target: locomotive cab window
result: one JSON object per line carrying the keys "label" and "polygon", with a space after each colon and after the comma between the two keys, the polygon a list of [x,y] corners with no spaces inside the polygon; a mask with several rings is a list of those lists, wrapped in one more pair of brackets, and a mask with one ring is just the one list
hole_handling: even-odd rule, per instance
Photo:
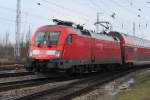
{"label": "locomotive cab window", "polygon": [[61,32],[53,31],[49,31],[45,32],[37,32],[36,35],[35,40],[38,45],[45,43],[48,45],[56,45],[58,41],[60,33]]}
{"label": "locomotive cab window", "polygon": [[72,42],[72,35],[69,35],[67,38],[66,42],[67,44],[71,44]]}

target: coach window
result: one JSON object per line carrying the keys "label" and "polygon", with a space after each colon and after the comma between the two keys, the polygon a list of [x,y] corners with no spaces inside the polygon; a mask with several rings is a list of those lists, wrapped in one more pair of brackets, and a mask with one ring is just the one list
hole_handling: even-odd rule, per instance
{"label": "coach window", "polygon": [[69,35],[67,38],[67,42],[66,40],[67,44],[71,44],[72,42],[72,35]]}

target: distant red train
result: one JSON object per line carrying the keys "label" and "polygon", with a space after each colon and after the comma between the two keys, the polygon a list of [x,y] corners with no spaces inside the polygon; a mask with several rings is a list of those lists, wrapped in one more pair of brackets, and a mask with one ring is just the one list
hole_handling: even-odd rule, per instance
{"label": "distant red train", "polygon": [[77,72],[75,73],[80,73],[96,71],[107,68],[117,66],[115,67],[119,67],[124,64],[127,65],[137,65],[150,64],[150,41],[139,38],[121,33],[118,32],[100,33],[91,32],[85,29],[84,30],[82,26],[78,25],[77,25],[73,27],[73,23],[54,19],[54,21],[58,24],[56,25],[49,25],[38,28],[38,29],[33,36],[31,40],[29,51],[29,54],[26,65],[26,69],[29,71],[39,71],[37,72],[44,71],[62,71],[72,73]]}

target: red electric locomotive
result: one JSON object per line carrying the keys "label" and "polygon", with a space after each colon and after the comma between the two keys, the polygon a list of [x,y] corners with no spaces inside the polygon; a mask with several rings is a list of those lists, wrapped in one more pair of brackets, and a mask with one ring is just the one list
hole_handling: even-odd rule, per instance
{"label": "red electric locomotive", "polygon": [[30,71],[55,71],[76,73],[80,73],[96,71],[106,68],[111,67],[111,69],[114,64],[117,67],[122,64],[130,65],[145,64],[150,64],[150,41],[131,36],[117,32],[101,33],[97,33],[89,31],[85,29],[83,29],[83,27],[79,25],[75,25],[71,22],[68,22],[54,19],[53,21],[58,25],[49,25],[41,27],[36,31],[31,40],[29,52],[29,56],[26,65],[26,69]]}
{"label": "red electric locomotive", "polygon": [[31,43],[29,51],[29,55],[26,66],[26,69],[31,71],[32,70],[41,71],[46,69],[53,70],[69,71],[74,72],[79,72],[96,71],[102,68],[101,66],[103,65],[116,64],[120,64],[122,63],[121,54],[120,42],[119,38],[110,36],[111,35],[103,34],[98,34],[94,32],[91,32],[87,30],[83,29],[83,27],[79,25],[76,25],[76,27],[73,27],[73,23],[72,22],[68,22],[57,20],[53,20],[58,24],[56,25],[49,25],[41,27],[36,31],[31,40]]}

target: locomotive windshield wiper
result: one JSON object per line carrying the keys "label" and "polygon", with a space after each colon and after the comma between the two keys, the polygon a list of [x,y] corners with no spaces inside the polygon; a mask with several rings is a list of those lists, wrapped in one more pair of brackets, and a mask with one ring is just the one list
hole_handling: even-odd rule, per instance
{"label": "locomotive windshield wiper", "polygon": [[38,45],[36,46],[40,47],[42,43],[43,42],[40,42],[36,44]]}

